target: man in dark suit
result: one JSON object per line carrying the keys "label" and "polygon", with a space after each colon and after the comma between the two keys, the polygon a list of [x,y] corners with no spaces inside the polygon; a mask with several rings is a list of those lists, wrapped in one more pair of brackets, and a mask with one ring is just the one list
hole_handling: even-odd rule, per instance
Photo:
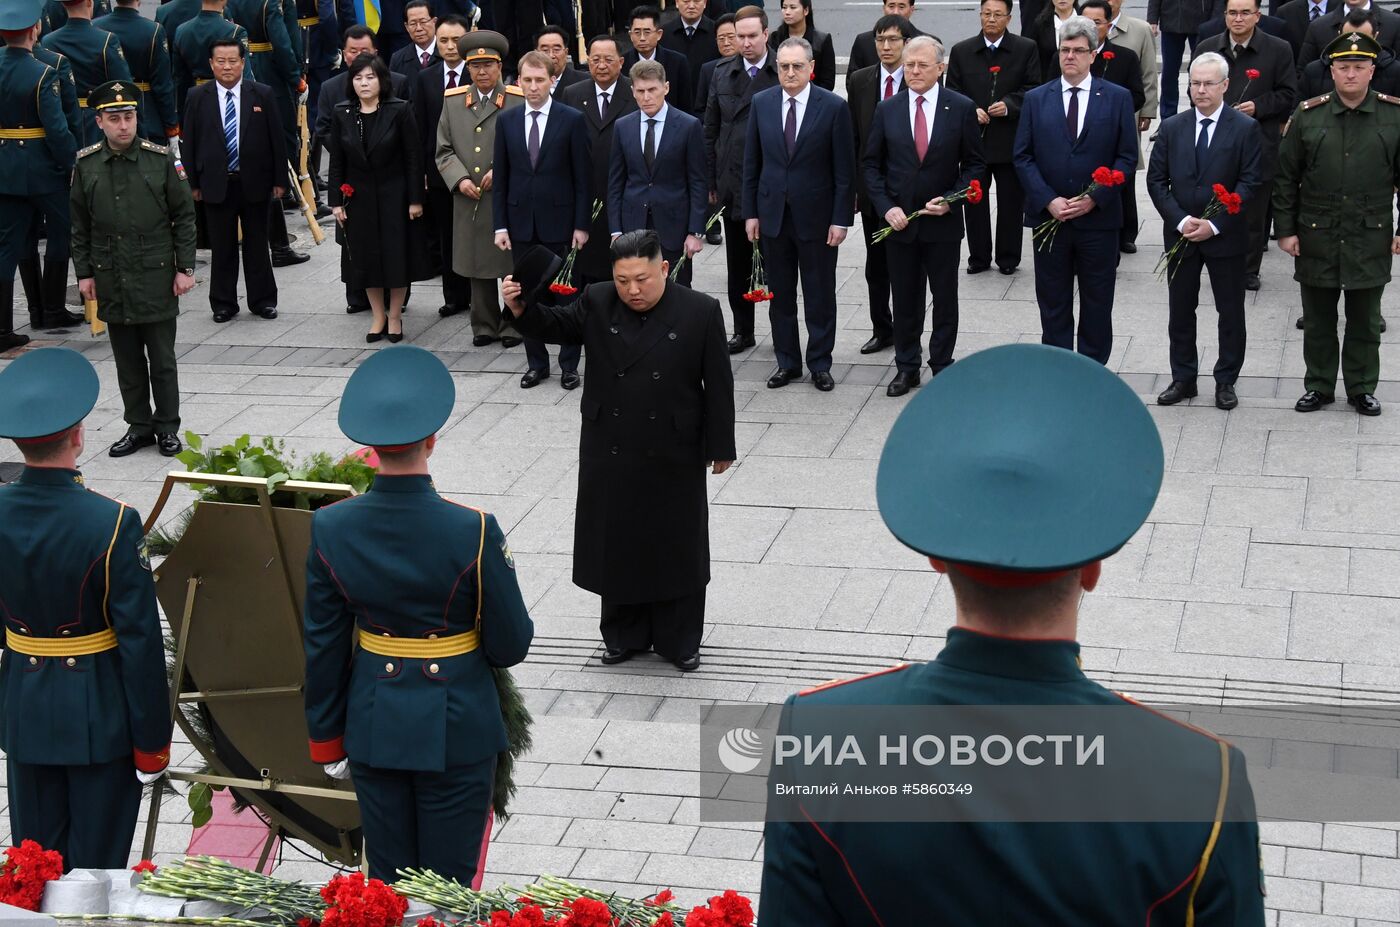
{"label": "man in dark suit", "polygon": [[391,72],[402,74],[408,79],[411,93],[416,92],[418,73],[441,61],[441,57],[436,38],[438,20],[432,14],[428,0],[409,0],[404,9],[404,28],[410,39],[409,43],[394,51],[388,62]]}
{"label": "man in dark suit", "polygon": [[[496,246],[522,254],[537,243],[562,256],[570,247],[583,248],[590,235],[590,173],[588,140],[582,113],[550,97],[549,61],[541,53],[530,51],[518,61],[519,83],[527,105],[503,110],[498,117],[493,164],[493,212]],[[542,341],[525,338],[528,368],[521,380],[521,388],[531,388],[550,376],[549,352]],[[581,382],[577,371],[580,349],[576,344],[560,347],[561,387],[574,390]]]}
{"label": "man in dark suit", "polygon": [[707,165],[711,190],[711,203],[726,210],[723,219],[729,305],[733,320],[733,334],[728,343],[730,352],[736,354],[755,346],[754,304],[744,300],[752,271],[752,251],[742,214],[742,193],[747,126],[753,95],[778,85],[777,69],[769,53],[767,15],[760,6],[746,6],[734,14],[738,54],[717,66],[704,120]]}
{"label": "man in dark suit", "polygon": [[435,166],[439,122],[446,90],[466,85],[470,81],[458,42],[468,31],[468,24],[456,14],[444,17],[435,34],[434,44],[437,61],[414,73],[415,90],[412,95],[413,110],[424,153],[427,189],[425,216],[427,221],[429,247],[442,276],[443,304],[439,309],[440,316],[447,317],[470,309],[470,280],[453,271],[453,196]]}
{"label": "man in dark suit", "polygon": [[1089,71],[1099,32],[1091,21],[1074,15],[1061,28],[1059,50],[1061,77],[1026,94],[1015,143],[1014,162],[1026,196],[1026,225],[1036,229],[1053,218],[1061,223],[1052,236],[1045,235],[1033,244],[1037,294],[1044,343],[1075,350],[1074,289],[1078,282],[1080,301],[1077,351],[1106,365],[1112,350],[1112,313],[1123,211],[1118,188],[1105,185],[1084,196],[1099,166],[1127,174],[1136,170],[1138,151],[1136,123],[1129,93],[1111,82],[1093,79]]}
{"label": "man in dark suit", "polygon": [[664,66],[671,89],[669,96],[677,101],[691,101],[694,97],[690,63],[685,55],[659,44],[662,36],[660,10],[654,6],[636,6],[629,16],[628,37],[633,45],[624,58],[624,70],[630,72],[631,66],[641,60],[657,60]]}
{"label": "man in dark suit", "polygon": [[1265,34],[1256,27],[1260,16],[1258,0],[1226,0],[1227,32],[1199,44],[1197,53],[1217,52],[1230,63],[1230,90],[1225,101],[1237,111],[1260,123],[1264,148],[1260,188],[1246,203],[1250,245],[1246,257],[1245,287],[1251,291],[1260,289],[1259,274],[1263,252],[1268,243],[1270,201],[1283,127],[1293,112],[1296,99],[1296,72],[1290,46],[1285,40]]}
{"label": "man in dark suit", "polygon": [[685,56],[689,64],[689,84],[692,96],[686,99],[672,98],[674,104],[696,115],[702,115],[706,101],[699,93],[699,83],[701,68],[707,63],[720,57],[717,39],[715,21],[704,15],[706,0],[677,0],[676,7],[679,15],[663,27],[660,45]]}
{"label": "man in dark suit", "polygon": [[[907,40],[914,37],[912,26],[901,16],[887,15],[877,21],[875,32],[877,53],[881,64],[865,68],[847,78],[847,95],[855,134],[857,166],[864,155],[878,103],[893,97],[904,88],[903,54]],[[885,241],[874,242],[875,235],[886,223],[871,201],[863,170],[856,170],[857,205],[860,212],[866,248],[864,271],[868,292],[872,334],[859,350],[864,356],[889,348],[894,342],[894,331],[890,303],[890,279]]]}
{"label": "man in dark suit", "polygon": [[[589,80],[574,84],[563,93],[562,101],[583,113],[590,149],[591,181],[589,187],[590,202],[606,202],[613,138],[617,119],[637,109],[629,81],[621,75],[622,56],[617,40],[610,36],[598,36],[589,46]],[[611,278],[609,220],[605,210],[591,221],[589,239],[577,258],[577,266],[585,283],[600,282]]]}
{"label": "man in dark suit", "polygon": [[[988,270],[994,261],[1002,275],[1013,273],[1021,261],[1023,232],[1021,224],[1023,193],[1012,162],[1013,146],[1024,94],[1040,83],[1038,50],[1033,40],[1008,32],[1012,0],[980,0],[981,33],[954,45],[949,55],[947,86],[975,101],[980,128],[985,169],[980,177],[985,197],[982,202],[965,204],[969,255],[967,273],[974,274]],[[994,184],[997,192],[998,217],[994,250],[990,216],[990,190]]]}
{"label": "man in dark suit", "polygon": [[[847,79],[857,71],[880,63],[876,42],[877,29],[871,31],[859,33],[854,40],[849,55],[847,69]],[[912,18],[915,12],[916,4],[915,0],[882,0],[882,16],[900,16],[910,23],[914,36],[923,34],[920,30],[912,26]]]}
{"label": "man in dark suit", "polygon": [[587,81],[587,74],[575,67],[569,55],[569,44],[571,37],[562,27],[555,25],[547,25],[539,31],[535,37],[534,48],[549,60],[552,83],[550,93],[557,98],[562,98],[563,91],[574,84]]}
{"label": "man in dark suit", "polygon": [[1382,8],[1368,0],[1345,1],[1326,14],[1318,18],[1309,26],[1297,58],[1297,66],[1300,70],[1308,63],[1321,57],[1322,50],[1340,33],[1344,15],[1354,9],[1367,9],[1373,13],[1378,43],[1400,56],[1400,14]]}
{"label": "man in dark suit", "polygon": [[[1111,25],[1111,7],[1108,0],[1083,0],[1079,9],[1080,14],[1094,23],[1098,30],[1101,44],[1096,47],[1094,59],[1090,71],[1092,77],[1114,83],[1129,91],[1135,110],[1140,112],[1147,101],[1142,78],[1142,70],[1139,58],[1133,49],[1107,40]],[[1134,189],[1134,178],[1128,178],[1121,195],[1125,197]]]}
{"label": "man in dark suit", "polygon": [[[1202,24],[1197,34],[1197,48],[1193,50],[1192,55],[1200,52],[1200,42],[1220,35],[1226,31],[1226,22],[1223,10],[1223,2],[1217,0],[1216,5],[1222,11]],[[1288,41],[1289,39],[1289,28],[1286,21],[1277,16],[1261,13],[1258,23],[1258,29],[1264,33]]]}
{"label": "man in dark suit", "polygon": [[611,239],[637,229],[655,229],[661,241],[663,258],[671,268],[680,268],[674,279],[682,286],[690,286],[693,258],[704,248],[703,231],[706,218],[708,188],[705,169],[701,121],[667,102],[667,85],[664,68],[657,62],[646,61],[634,65],[629,75],[639,111],[623,116],[616,124],[611,156],[607,202]]}
{"label": "man in dark suit", "polygon": [[854,219],[854,136],[849,109],[838,96],[812,84],[813,51],[805,39],[787,39],[775,53],[780,85],[755,95],[746,133],[742,203],[748,241],[761,241],[769,287],[775,294],[769,306],[777,368],[767,381],[768,388],[780,388],[802,376],[803,355],[797,321],[797,290],[800,272],[808,338],[805,360],[816,389],[830,392],[836,384],[830,372],[837,325],[835,292],[837,251]]}
{"label": "man in dark suit", "polygon": [[710,88],[713,83],[715,70],[720,63],[738,53],[738,47],[735,33],[734,14],[726,13],[714,20],[717,57],[704,63],[699,70],[695,87],[695,114],[703,119],[708,102]]}
{"label": "man in dark suit", "polygon": [[1250,244],[1246,218],[1218,207],[1209,220],[1202,218],[1216,196],[1212,189],[1217,183],[1247,202],[1257,194],[1262,178],[1262,139],[1259,124],[1223,103],[1229,84],[1229,63],[1217,53],[1204,53],[1191,64],[1190,91],[1194,109],[1164,120],[1146,172],[1149,193],[1164,222],[1165,247],[1169,250],[1184,238],[1187,242],[1168,269],[1171,385],[1158,396],[1158,404],[1170,405],[1197,395],[1196,317],[1202,268],[1208,270],[1218,318],[1219,356],[1214,370],[1216,406],[1227,411],[1238,404],[1234,387],[1244,360],[1246,339],[1244,269],[1243,258]]}
{"label": "man in dark suit", "polygon": [[1330,13],[1341,4],[1341,0],[1290,0],[1278,7],[1275,15],[1285,22],[1285,36],[1292,48],[1296,60],[1301,56],[1301,50],[1308,29],[1314,21]]}
{"label": "man in dark suit", "polygon": [[[877,107],[861,168],[874,208],[894,231],[887,244],[892,290],[897,374],[886,389],[889,396],[898,397],[919,386],[926,285],[932,298],[928,363],[933,377],[952,363],[958,328],[958,266],[964,229],[961,205],[945,202],[985,173],[977,107],[970,99],[937,83],[944,71],[943,49],[935,39],[923,35],[909,40],[902,60],[907,89]],[[1031,66],[1038,66],[1031,40],[1015,37],[1031,46]],[[1002,0],[986,0],[982,6],[1006,7]]]}
{"label": "man in dark suit", "polygon": [[[1303,69],[1299,77],[1296,99],[1302,102],[1334,91],[1335,85],[1330,62],[1319,59],[1308,63]],[[1374,73],[1370,86],[1379,93],[1395,96],[1400,93],[1400,71],[1395,54],[1388,48],[1382,47],[1374,65]],[[1374,16],[1370,10],[1352,10],[1347,13],[1344,22],[1343,32],[1361,34],[1375,38]],[[1382,319],[1382,331],[1386,330]]]}
{"label": "man in dark suit", "polygon": [[237,39],[216,40],[211,47],[210,63],[215,79],[189,91],[183,125],[183,158],[193,198],[204,203],[208,236],[212,255],[209,299],[215,322],[227,322],[238,313],[237,288],[241,228],[241,246],[246,296],[251,313],[265,319],[276,319],[278,295],[267,234],[269,203],[288,189],[287,152],[273,93],[266,85],[243,79],[244,47]]}

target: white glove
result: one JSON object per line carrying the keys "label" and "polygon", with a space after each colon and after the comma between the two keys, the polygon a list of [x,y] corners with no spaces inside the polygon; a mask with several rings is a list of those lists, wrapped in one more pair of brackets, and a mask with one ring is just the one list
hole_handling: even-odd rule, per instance
{"label": "white glove", "polygon": [[323,764],[323,768],[326,774],[331,778],[338,780],[346,780],[350,778],[350,774],[348,766],[348,757],[329,764]]}
{"label": "white glove", "polygon": [[177,136],[168,139],[168,147],[173,159],[177,161],[181,159],[180,138]]}
{"label": "white glove", "polygon": [[149,785],[155,782],[164,776],[166,771],[162,770],[157,772],[144,772],[137,769],[136,776],[142,785]]}
{"label": "white glove", "polygon": [[469,18],[471,26],[473,30],[477,29],[482,15],[482,11],[479,5],[474,5]]}

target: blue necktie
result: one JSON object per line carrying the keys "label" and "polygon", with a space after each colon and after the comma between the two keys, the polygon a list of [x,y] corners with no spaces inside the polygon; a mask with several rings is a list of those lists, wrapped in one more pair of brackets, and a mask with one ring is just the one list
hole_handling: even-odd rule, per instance
{"label": "blue necktie", "polygon": [[227,154],[228,170],[233,173],[239,169],[239,159],[237,133],[237,117],[234,98],[232,93],[227,93],[224,117],[224,131]]}
{"label": "blue necktie", "polygon": [[1208,162],[1209,138],[1209,129],[1213,120],[1206,117],[1200,121],[1200,129],[1195,150],[1197,178],[1202,175]]}

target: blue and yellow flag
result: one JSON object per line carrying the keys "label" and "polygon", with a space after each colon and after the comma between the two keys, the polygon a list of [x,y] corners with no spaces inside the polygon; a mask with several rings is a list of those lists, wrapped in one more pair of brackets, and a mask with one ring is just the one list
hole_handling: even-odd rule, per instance
{"label": "blue and yellow flag", "polygon": [[377,34],[381,20],[380,15],[379,0],[355,0],[355,7],[360,22],[372,31]]}

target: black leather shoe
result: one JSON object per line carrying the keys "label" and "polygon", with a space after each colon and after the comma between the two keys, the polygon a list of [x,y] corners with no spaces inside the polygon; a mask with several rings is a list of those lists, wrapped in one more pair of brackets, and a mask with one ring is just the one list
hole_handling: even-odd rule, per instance
{"label": "black leather shoe", "polygon": [[874,336],[864,343],[859,350],[860,354],[865,355],[873,354],[891,347],[894,340],[890,337],[884,337]]}
{"label": "black leather shoe", "polygon": [[366,343],[376,343],[383,339],[387,331],[387,325],[385,330],[371,331],[366,334]]}
{"label": "black leather shoe", "polygon": [[155,445],[157,442],[155,437],[151,435],[139,435],[128,433],[113,444],[109,449],[109,456],[116,458],[128,456],[143,448]]}
{"label": "black leather shoe", "polygon": [[1187,383],[1179,381],[1173,381],[1166,390],[1159,394],[1156,402],[1160,405],[1173,405],[1189,398],[1194,398],[1199,394],[1195,383]]}
{"label": "black leather shoe", "polygon": [[215,311],[213,314],[213,319],[215,323],[224,323],[232,319],[237,314],[238,310],[225,310],[223,311]]}
{"label": "black leather shoe", "polygon": [[563,371],[561,374],[560,384],[563,389],[568,390],[576,389],[581,384],[581,379],[576,371]]}
{"label": "black leather shoe", "polygon": [[1011,275],[1015,273],[1018,268],[1015,266],[999,266],[998,270],[1001,275]]}
{"label": "black leather shoe", "polygon": [[276,306],[267,306],[269,307],[254,308],[250,307],[250,313],[266,320],[272,320],[278,318],[278,312]]}
{"label": "black leather shoe", "polygon": [[736,334],[729,339],[727,343],[729,354],[736,354],[755,346],[756,342],[752,335],[744,336]]}
{"label": "black leather shoe", "polygon": [[1134,242],[1120,242],[1120,252],[1128,254],[1134,254],[1139,250]]}
{"label": "black leather shoe", "polygon": [[346,310],[346,314],[354,314],[369,311],[370,307],[367,303],[362,305],[347,305]]}
{"label": "black leather shoe", "polygon": [[1217,408],[1227,411],[1236,408],[1238,404],[1238,399],[1233,385],[1227,384],[1217,385],[1215,393],[1215,404]]}
{"label": "black leather shoe", "polygon": [[519,337],[509,336],[503,336],[501,340],[502,347],[508,349],[518,346],[523,342],[523,339]]}
{"label": "black leather shoe", "polygon": [[719,245],[723,243],[722,234],[718,226],[706,233],[706,242],[710,245]]}
{"label": "black leather shoe", "polygon": [[700,658],[698,653],[681,658],[674,661],[675,666],[683,672],[692,672],[698,669],[700,665]]}
{"label": "black leather shoe", "polygon": [[1295,404],[1295,411],[1306,413],[1318,411],[1323,406],[1333,403],[1335,397],[1322,394],[1313,390],[1308,390]]}
{"label": "black leather shoe", "polygon": [[168,433],[160,433],[156,435],[156,444],[161,455],[168,457],[172,457],[180,453],[183,448],[182,443],[175,433],[166,432]]}
{"label": "black leather shoe", "polygon": [[1379,330],[1383,333],[1387,331],[1387,323],[1385,318],[1381,317],[1379,325]]}
{"label": "black leather shoe", "polygon": [[272,249],[271,258],[273,267],[283,267],[301,264],[310,260],[309,254],[294,251],[290,248],[283,249]]}
{"label": "black leather shoe", "polygon": [[83,316],[71,312],[65,309],[61,309],[57,312],[45,312],[42,317],[41,324],[37,326],[33,325],[33,319],[31,315],[31,327],[45,329],[68,328],[83,324],[86,320]]}
{"label": "black leather shoe", "polygon": [[1354,407],[1359,414],[1369,416],[1379,416],[1382,410],[1381,403],[1371,394],[1359,394],[1348,398],[1348,403]]}
{"label": "black leather shoe", "polygon": [[483,335],[477,335],[473,337],[472,344],[473,347],[483,347],[491,344],[498,340],[495,336]]}
{"label": "black leather shoe", "polygon": [[404,335],[402,331],[395,333],[386,331],[385,336],[386,340],[392,344],[400,343],[403,339]]}
{"label": "black leather shoe", "polygon": [[457,314],[463,311],[463,309],[459,307],[453,307],[448,305],[444,305],[439,308],[438,312],[440,316],[446,318]]}
{"label": "black leather shoe", "polygon": [[604,665],[615,665],[630,660],[638,652],[630,649],[612,649],[608,648],[600,659],[600,662]]}
{"label": "black leather shoe", "polygon": [[316,207],[315,216],[317,220],[325,219],[333,215],[333,212],[331,208],[324,204],[318,203]]}
{"label": "black leather shoe", "polygon": [[1245,277],[1245,287],[1247,291],[1258,291],[1261,287],[1260,275],[1256,273],[1250,274],[1247,273]]}
{"label": "black leather shoe", "polygon": [[1304,319],[1300,316],[1296,321],[1295,325],[1297,329],[1302,330],[1304,327]]}
{"label": "black leather shoe", "polygon": [[921,382],[919,372],[897,372],[887,388],[887,395],[891,397],[897,397],[905,395],[913,388],[917,388]]}
{"label": "black leather shoe", "polygon": [[800,379],[802,375],[801,370],[790,370],[779,368],[767,379],[767,387],[771,389],[780,388],[785,386],[791,382]]}
{"label": "black leather shoe", "polygon": [[976,275],[988,271],[992,265],[988,264],[977,264],[969,263],[966,268],[966,274],[971,275]]}
{"label": "black leather shoe", "polygon": [[28,344],[30,340],[29,336],[12,332],[0,332],[0,351],[5,351]]}
{"label": "black leather shoe", "polygon": [[813,373],[812,378],[813,384],[817,390],[826,392],[833,390],[836,384],[830,373],[826,371]]}
{"label": "black leather shoe", "polygon": [[548,370],[529,369],[521,378],[520,385],[522,389],[527,389],[532,388],[551,375]]}

